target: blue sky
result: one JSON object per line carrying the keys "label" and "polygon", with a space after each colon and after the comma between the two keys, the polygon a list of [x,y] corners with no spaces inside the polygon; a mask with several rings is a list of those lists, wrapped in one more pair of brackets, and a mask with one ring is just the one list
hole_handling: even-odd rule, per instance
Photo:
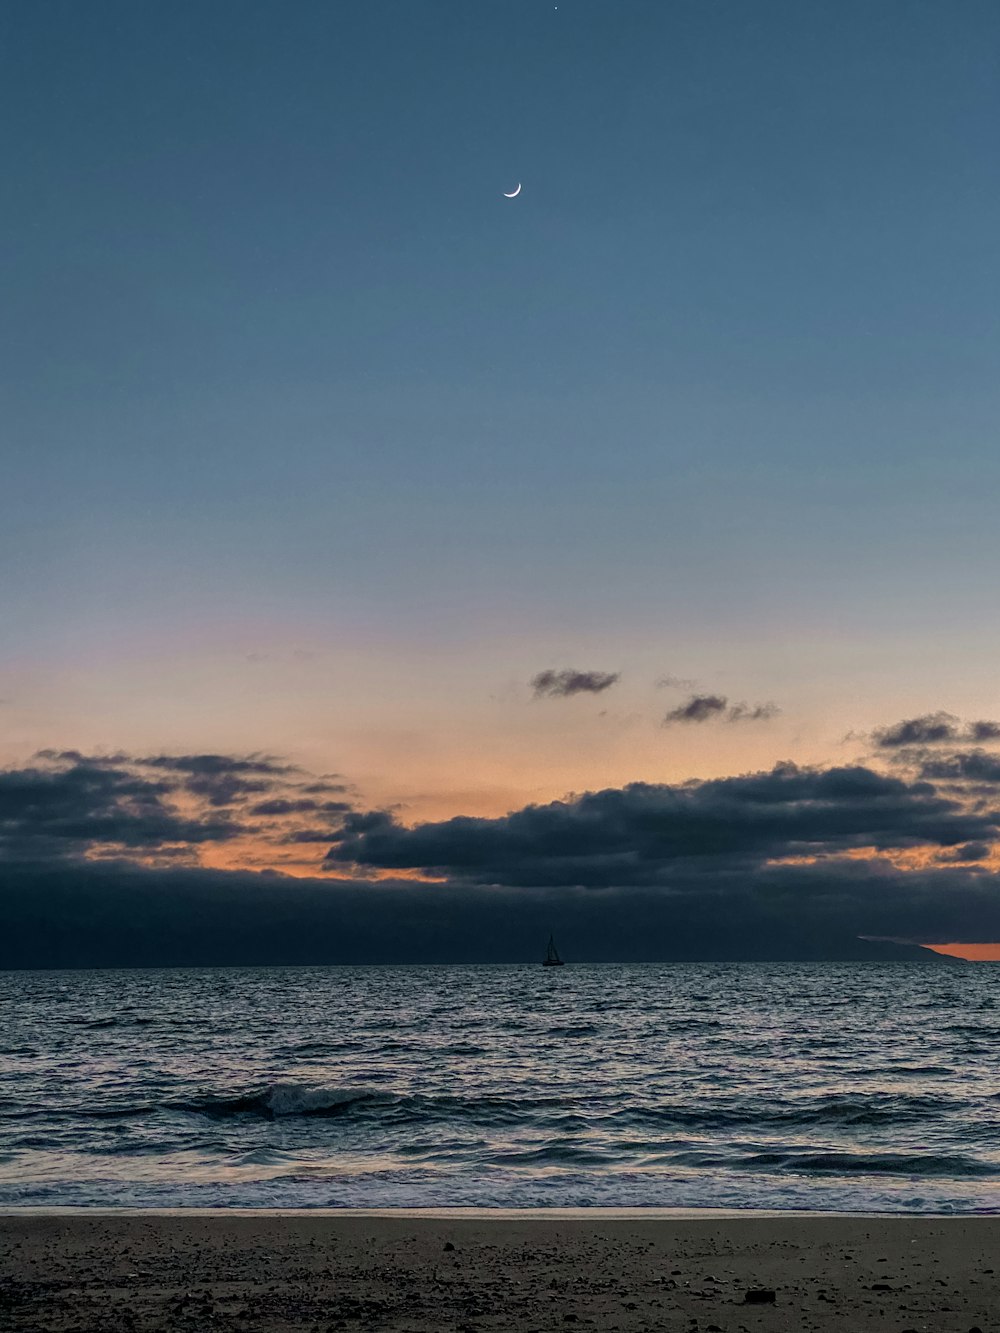
{"label": "blue sky", "polygon": [[[265,747],[350,769],[381,795],[434,799],[443,814],[478,789],[487,808],[575,784],[744,767],[786,753],[824,759],[848,727],[942,706],[970,714],[995,707],[1000,278],[997,261],[1000,14],[993,3],[528,3],[32,3],[0,12],[4,487],[0,496],[0,683],[10,760],[44,744]],[[774,726],[677,742],[664,754],[652,681],[670,670],[737,697],[777,699],[784,712]],[[544,714],[516,692],[536,670],[565,665],[623,671],[617,732],[599,709]]]}

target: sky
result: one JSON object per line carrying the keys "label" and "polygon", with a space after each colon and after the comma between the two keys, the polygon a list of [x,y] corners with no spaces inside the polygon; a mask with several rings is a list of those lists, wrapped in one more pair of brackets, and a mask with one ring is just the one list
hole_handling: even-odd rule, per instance
{"label": "sky", "polygon": [[[996,504],[1000,475],[1000,175],[1000,13],[991,2],[663,0],[194,1],[12,0],[0,9],[0,430],[0,802],[3,854],[32,885],[49,872],[165,879],[278,871],[333,893],[372,876],[444,884],[460,953],[483,895],[467,859],[420,860],[421,826],[502,840],[516,812],[649,787],[661,792],[773,773],[860,773],[933,790],[955,824],[942,830],[861,819],[847,832],[790,839],[753,863],[812,860],[826,874],[898,875],[923,899],[968,884],[983,913],[860,912],[843,933],[992,945],[996,776],[983,779],[995,737],[974,730],[999,715]],[[207,760],[250,782],[244,763],[271,763],[293,793],[192,790]],[[40,789],[73,829],[66,778],[87,792],[77,837],[23,823]],[[554,890],[532,856],[504,854],[489,870],[504,892]],[[577,865],[566,888],[651,894],[652,882],[617,860],[613,884]],[[300,800],[318,782],[343,809],[250,816],[251,802]],[[950,735],[885,746],[887,728],[944,714]],[[158,806],[180,823],[119,832],[118,819]],[[676,887],[681,868],[658,850],[655,885]]]}

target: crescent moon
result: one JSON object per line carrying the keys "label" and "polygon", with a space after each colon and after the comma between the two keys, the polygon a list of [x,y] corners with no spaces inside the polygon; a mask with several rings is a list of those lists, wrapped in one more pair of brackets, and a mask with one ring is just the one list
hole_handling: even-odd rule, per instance
{"label": "crescent moon", "polygon": [[518,183],[516,189],[511,193],[504,192],[504,197],[508,198],[512,198],[517,197],[521,191],[522,187],[521,183]]}

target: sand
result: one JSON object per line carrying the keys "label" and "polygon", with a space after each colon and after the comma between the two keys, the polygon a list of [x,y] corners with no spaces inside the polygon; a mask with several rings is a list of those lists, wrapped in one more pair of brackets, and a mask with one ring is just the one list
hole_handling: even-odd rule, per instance
{"label": "sand", "polygon": [[[480,1215],[475,1217],[351,1216],[323,1214],[120,1214],[0,1215],[0,1330],[94,1331],[208,1330],[454,1330],[458,1333],[497,1330],[678,1330],[682,1333],[740,1333],[867,1329],[989,1332],[1000,1325],[1000,1218],[887,1218],[816,1216],[659,1218]],[[746,1304],[749,1288],[773,1289],[774,1304]]]}

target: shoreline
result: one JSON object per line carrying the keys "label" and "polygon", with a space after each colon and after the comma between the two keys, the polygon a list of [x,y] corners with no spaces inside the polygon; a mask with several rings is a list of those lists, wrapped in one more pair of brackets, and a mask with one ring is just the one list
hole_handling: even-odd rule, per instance
{"label": "shoreline", "polygon": [[898,1211],[733,1208],[596,1206],[590,1207],[528,1207],[522,1208],[457,1206],[360,1208],[342,1207],[260,1207],[192,1206],[156,1207],[101,1205],[31,1205],[0,1206],[0,1218],[37,1217],[247,1217],[387,1219],[404,1218],[439,1220],[459,1219],[482,1220],[653,1220],[658,1221],[711,1219],[730,1220],[817,1218],[857,1219],[954,1220],[1000,1217],[1000,1209],[964,1212]]}
{"label": "shoreline", "polygon": [[12,1333],[163,1333],[184,1328],[199,1333],[350,1333],[358,1329],[415,1333],[547,1333],[575,1323],[596,1333],[855,1333],[962,1333],[994,1327],[1000,1302],[1000,1215],[728,1214],[699,1210],[693,1215],[551,1210],[515,1214],[512,1210],[428,1211],[24,1210],[0,1214],[0,1324]]}

